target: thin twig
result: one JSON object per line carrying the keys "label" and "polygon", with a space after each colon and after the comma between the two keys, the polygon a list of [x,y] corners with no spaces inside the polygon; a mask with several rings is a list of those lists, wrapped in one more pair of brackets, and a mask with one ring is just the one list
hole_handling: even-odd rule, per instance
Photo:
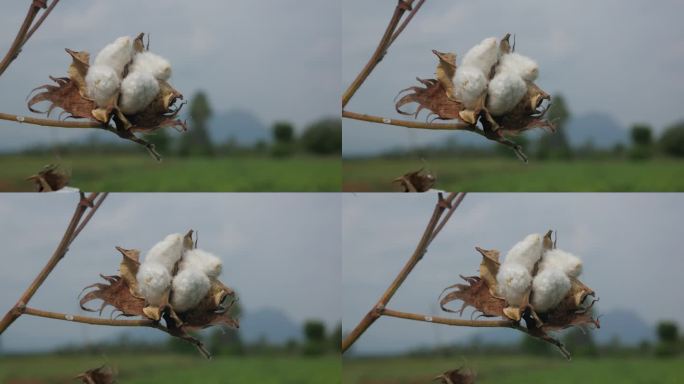
{"label": "thin twig", "polygon": [[156,328],[154,320],[146,319],[111,319],[91,317],[77,315],[73,315],[61,313],[42,310],[34,308],[28,307],[24,308],[22,314],[27,315],[74,322],[97,325],[118,326],[146,326]]}
{"label": "thin twig", "polygon": [[71,240],[71,243],[76,238],[87,224],[98,209],[109,193],[105,192],[100,195],[96,202],[94,202],[93,206],[86,216],[81,222],[76,230],[75,230]]}
{"label": "thin twig", "polygon": [[44,12],[42,13],[40,18],[36,21],[28,32],[22,44],[23,45],[28,41],[45,20],[59,2],[59,0],[53,0]]}
{"label": "thin twig", "polygon": [[4,113],[0,113],[0,120],[5,120],[42,126],[58,127],[65,128],[100,128],[108,130],[105,125],[97,121],[92,120],[82,121],[64,121],[60,120],[36,118]]}
{"label": "thin twig", "polygon": [[473,320],[457,319],[434,316],[397,311],[385,308],[381,313],[382,315],[392,317],[418,321],[455,326],[478,327],[496,327],[517,328],[518,324],[516,322],[509,320]]}
{"label": "thin twig", "polygon": [[68,225],[59,244],[46,264],[22,295],[15,305],[6,313],[0,322],[0,335],[4,332],[17,318],[21,316],[30,300],[45,280],[54,269],[60,260],[64,257],[75,237],[74,235],[79,227],[82,217],[90,207],[94,212],[100,205],[94,206],[93,203],[99,194],[97,193],[91,193],[87,198],[81,193],[79,201]]}
{"label": "thin twig", "polygon": [[4,73],[11,63],[18,55],[23,45],[26,41],[26,36],[33,21],[40,10],[41,9],[46,7],[45,0],[33,0],[30,5],[25,18],[17,34],[8,51],[0,63],[0,76]]}
{"label": "thin twig", "polygon": [[433,234],[443,213],[447,208],[455,210],[458,204],[452,204],[460,194],[454,193],[450,193],[445,200],[440,193],[431,217],[415,250],[405,265],[371,310],[370,310],[348,336],[343,339],[342,346],[342,352],[346,351],[382,314],[388,303],[405,280],[426,252],[429,245],[434,238]]}
{"label": "thin twig", "polygon": [[410,9],[414,0],[398,0],[392,17],[376,49],[371,57],[364,67],[343,94],[342,99],[342,108],[344,108],[359,88],[382,59],[393,40],[391,40],[399,22],[406,11]]}
{"label": "thin twig", "polygon": [[418,11],[422,6],[426,0],[419,0],[417,4],[415,5],[407,16],[402,23],[396,30],[390,39],[387,45],[388,47],[392,45],[397,38],[403,31],[413,18]]}

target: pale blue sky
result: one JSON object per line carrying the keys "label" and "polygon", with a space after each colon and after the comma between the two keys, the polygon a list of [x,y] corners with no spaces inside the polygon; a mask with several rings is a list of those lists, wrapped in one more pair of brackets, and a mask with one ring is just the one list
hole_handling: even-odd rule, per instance
{"label": "pale blue sky", "polygon": [[[85,286],[101,281],[99,274],[116,274],[121,257],[114,247],[138,248],[144,252],[169,233],[184,232],[191,228],[199,232],[199,246],[220,256],[225,264],[220,279],[238,291],[242,307],[249,312],[263,308],[275,308],[283,312],[298,324],[305,319],[316,318],[325,320],[330,330],[341,318],[340,299],[340,197],[336,194],[139,194],[111,194],[30,303],[33,307],[69,313],[94,315],[80,310],[77,297]],[[0,311],[4,314],[16,301],[50,256],[62,235],[75,206],[77,194],[14,194],[2,193],[0,197],[0,215],[3,219],[0,232],[0,242],[3,246],[0,273]],[[122,332],[122,328],[95,326],[25,316],[17,320],[1,337],[3,350],[45,349],[68,343],[91,342],[110,338]]]}

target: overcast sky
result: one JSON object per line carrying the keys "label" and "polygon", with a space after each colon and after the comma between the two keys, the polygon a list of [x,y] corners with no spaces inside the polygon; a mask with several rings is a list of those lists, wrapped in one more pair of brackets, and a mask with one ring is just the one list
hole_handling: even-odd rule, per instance
{"label": "overcast sky", "polygon": [[[571,112],[578,115],[596,111],[608,113],[626,127],[638,122],[649,122],[658,130],[683,118],[680,101],[684,98],[684,29],[681,25],[684,3],[679,0],[663,0],[656,3],[647,0],[565,1],[515,0],[479,1],[474,0],[434,1],[426,3],[349,104],[349,110],[395,118],[405,118],[394,111],[393,99],[400,90],[418,84],[414,77],[431,78],[437,61],[431,50],[453,51],[461,55],[485,37],[502,36],[509,32],[517,35],[517,51],[535,58],[539,62],[541,73],[537,84],[552,94],[561,93],[566,96]],[[370,57],[391,16],[396,1],[347,0],[343,2],[342,45],[343,58],[342,85],[346,87]],[[436,141],[455,134],[415,130],[344,120],[344,152],[349,154]]]}
{"label": "overcast sky", "polygon": [[[220,279],[238,291],[241,305],[247,312],[263,308],[277,308],[298,323],[313,318],[325,320],[330,330],[341,319],[340,298],[340,197],[336,194],[280,194],[111,194],[30,303],[32,307],[75,314],[84,313],[78,306],[78,295],[86,285],[102,281],[98,274],[117,274],[121,256],[113,247],[138,248],[144,252],[167,234],[195,229],[199,232],[199,246],[220,256],[225,264]],[[0,242],[3,246],[0,273],[0,311],[4,314],[14,303],[46,262],[61,237],[75,206],[77,196],[73,194],[5,194],[0,195],[0,217],[4,218],[0,233]],[[17,320],[2,336],[3,350],[42,349],[72,343],[105,339],[122,332],[121,328],[85,325],[26,316]]]}
{"label": "overcast sky", "polygon": [[[216,112],[240,107],[253,112],[266,124],[282,119],[294,122],[299,127],[322,116],[339,113],[341,52],[340,45],[341,33],[340,0],[303,0],[294,2],[273,0],[245,1],[206,0],[195,2],[175,0],[118,1],[96,0],[74,0],[61,2],[24,48],[21,54],[0,79],[0,112],[29,114],[24,99],[34,87],[50,82],[48,75],[65,76],[70,59],[63,48],[69,48],[97,53],[104,45],[123,35],[137,35],[140,31],[151,35],[151,50],[168,58],[173,66],[172,84],[189,98],[200,88],[207,91]],[[0,122],[0,148],[16,148],[37,141],[69,140],[89,133]],[[28,9],[28,1],[12,1],[4,4],[0,17],[0,52],[5,52],[11,43]]]}
{"label": "overcast sky", "polygon": [[[558,247],[579,255],[584,263],[583,281],[595,290],[600,298],[598,314],[623,309],[633,311],[650,325],[665,319],[681,322],[684,315],[682,301],[684,260],[681,249],[681,230],[684,213],[684,196],[677,194],[469,194],[388,306],[395,310],[450,316],[439,309],[437,298],[444,288],[460,281],[459,275],[477,275],[481,257],[473,248],[477,246],[506,252],[515,243],[531,233],[553,229],[558,231]],[[437,197],[433,194],[414,195],[388,194],[345,194],[343,198],[343,329],[349,332],[378,299],[412,253],[433,209]],[[477,330],[408,321],[403,319],[381,318],[353,345],[356,352],[380,352],[395,351],[417,346],[468,340]]]}

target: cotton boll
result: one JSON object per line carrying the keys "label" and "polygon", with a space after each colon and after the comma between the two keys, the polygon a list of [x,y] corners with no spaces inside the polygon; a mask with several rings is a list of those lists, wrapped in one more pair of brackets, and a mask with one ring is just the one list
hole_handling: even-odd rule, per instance
{"label": "cotton boll", "polygon": [[94,100],[97,106],[101,107],[105,107],[109,101],[116,93],[120,85],[120,79],[117,73],[110,67],[101,65],[94,65],[89,68],[85,78],[86,84],[86,90],[88,97]]}
{"label": "cotton boll", "polygon": [[119,101],[119,109],[125,114],[134,114],[146,108],[155,98],[159,92],[160,88],[159,83],[152,74],[145,72],[132,72],[121,82],[121,95]]}
{"label": "cotton boll", "polygon": [[526,81],[535,81],[539,74],[539,66],[534,60],[530,58],[517,53],[510,53],[502,56],[497,71],[510,72],[516,73]]}
{"label": "cotton boll", "polygon": [[534,278],[532,285],[532,301],[531,303],[536,311],[542,313],[547,311],[555,307],[559,304],[569,291],[572,286],[568,277],[562,270],[554,268],[550,268],[539,272]]}
{"label": "cotton boll", "polygon": [[183,312],[193,308],[205,297],[209,290],[210,286],[210,280],[203,272],[197,269],[190,268],[181,271],[172,279],[172,289],[171,304],[176,312]]}
{"label": "cotton boll", "polygon": [[504,261],[504,264],[517,264],[523,266],[530,274],[533,270],[535,265],[542,255],[543,249],[543,242],[541,234],[530,234],[521,241],[515,244],[508,252]]}
{"label": "cotton boll", "polygon": [[179,270],[192,269],[196,269],[200,270],[210,278],[215,278],[219,276],[222,270],[222,262],[220,258],[208,252],[198,249],[192,249],[185,253],[179,265]]}
{"label": "cotton boll", "polygon": [[183,240],[184,236],[180,234],[170,234],[161,241],[154,245],[148,252],[145,257],[144,263],[155,263],[163,265],[170,274],[171,274],[177,261],[180,260],[183,250]]}
{"label": "cotton boll", "polygon": [[485,75],[489,75],[491,69],[499,59],[499,54],[500,50],[498,44],[497,38],[493,37],[485,39],[480,43],[469,50],[465,55],[462,61],[462,66],[471,66],[480,69]]}
{"label": "cotton boll", "polygon": [[507,72],[502,72],[495,75],[490,82],[488,89],[487,110],[494,116],[500,116],[512,110],[520,101],[527,92],[527,86],[524,80],[515,73]]}
{"label": "cotton boll", "polygon": [[147,72],[153,75],[157,80],[168,80],[170,77],[172,72],[171,65],[168,60],[159,55],[147,51],[135,55],[131,64],[129,67],[129,72]]}
{"label": "cotton boll", "polygon": [[124,68],[131,60],[134,54],[133,41],[129,36],[118,37],[114,42],[104,47],[97,55],[94,62],[95,65],[103,65],[108,66],[116,71],[120,77],[123,72]]}
{"label": "cotton boll", "polygon": [[568,252],[558,249],[553,249],[545,252],[541,261],[539,264],[539,272],[548,269],[560,269],[567,275],[570,277],[577,277],[581,274],[583,265],[580,258]]}
{"label": "cotton boll", "polygon": [[478,68],[465,66],[458,67],[454,78],[455,94],[456,98],[462,102],[467,109],[475,109],[487,86],[487,80],[482,71]]}
{"label": "cotton boll", "polygon": [[168,270],[161,264],[149,261],[142,264],[141,265],[136,276],[140,293],[143,295],[148,303],[156,306],[160,305],[163,294],[169,287],[171,283],[171,276]]}
{"label": "cotton boll", "polygon": [[508,303],[510,305],[518,306],[521,305],[525,294],[529,288],[532,282],[532,277],[528,270],[524,266],[510,263],[501,265],[496,277],[498,285],[498,294],[502,296]]}

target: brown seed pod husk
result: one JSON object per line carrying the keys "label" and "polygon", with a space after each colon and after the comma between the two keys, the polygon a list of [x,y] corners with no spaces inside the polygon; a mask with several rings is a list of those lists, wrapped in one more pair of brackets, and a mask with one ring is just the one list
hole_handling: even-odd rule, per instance
{"label": "brown seed pod husk", "polygon": [[443,384],[475,384],[476,374],[472,371],[462,367],[447,371],[438,376],[433,379],[433,381],[438,381]]}
{"label": "brown seed pod husk", "polygon": [[409,172],[393,180],[392,183],[398,183],[402,188],[404,192],[427,192],[434,186],[436,179],[432,173],[426,171],[422,168],[417,171]]}
{"label": "brown seed pod husk", "polygon": [[36,185],[37,192],[51,192],[60,190],[67,186],[70,179],[70,177],[67,173],[60,170],[59,165],[51,164],[46,166],[37,174],[29,176],[26,180],[33,181]]}
{"label": "brown seed pod husk", "polygon": [[117,375],[116,371],[107,365],[103,365],[103,366],[93,369],[87,371],[76,376],[75,378],[80,380],[86,384],[110,384],[114,383]]}

